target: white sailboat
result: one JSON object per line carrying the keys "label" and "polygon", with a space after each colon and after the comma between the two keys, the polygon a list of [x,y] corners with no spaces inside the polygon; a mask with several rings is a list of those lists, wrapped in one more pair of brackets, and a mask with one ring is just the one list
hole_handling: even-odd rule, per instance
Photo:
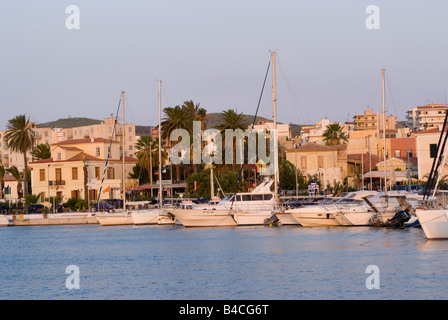
{"label": "white sailboat", "polygon": [[[271,52],[271,60],[273,69],[272,76],[272,92],[273,114],[274,145],[275,152],[273,158],[274,164],[274,188],[273,195],[270,189],[270,184],[266,189],[265,185],[260,187],[265,189],[263,191],[269,199],[267,203],[269,205],[262,208],[257,209],[255,208],[260,200],[253,201],[253,197],[257,197],[257,195],[251,196],[252,202],[253,210],[247,210],[239,211],[234,213],[234,219],[238,225],[263,225],[272,218],[274,214],[281,212],[279,205],[278,190],[279,177],[278,166],[278,158],[277,154],[278,148],[277,123],[276,104],[277,100],[276,93],[276,52]],[[238,196],[236,199],[238,204]]]}
{"label": "white sailboat", "polygon": [[122,183],[123,205],[123,210],[117,213],[113,212],[109,213],[100,213],[96,214],[97,221],[103,226],[129,225],[131,225],[134,223],[132,217],[128,211],[127,213],[126,206],[125,177],[125,142],[126,138],[125,133],[124,103],[124,92],[121,93],[122,112],[123,130],[122,153]]}
{"label": "white sailboat", "polygon": [[161,208],[163,203],[162,198],[163,188],[162,190],[161,173],[161,135],[161,81],[159,81],[159,106],[159,128],[158,133],[159,137],[158,146],[159,157],[158,161],[159,173],[159,208],[142,210],[132,210],[131,215],[133,219],[135,225],[163,224],[174,224],[175,220],[169,215],[164,212]]}

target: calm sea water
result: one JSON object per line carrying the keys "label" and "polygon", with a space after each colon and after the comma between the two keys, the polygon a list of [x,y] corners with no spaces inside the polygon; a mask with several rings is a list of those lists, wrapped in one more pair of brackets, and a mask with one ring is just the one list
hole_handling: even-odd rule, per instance
{"label": "calm sea water", "polygon": [[[185,228],[178,226],[126,226],[104,227],[97,225],[12,227],[0,228],[1,257],[0,262],[0,299],[162,299],[166,300],[255,299],[289,300],[306,299],[448,299],[448,241],[426,241],[422,229],[391,230],[361,227],[308,228],[294,227]],[[365,271],[369,265],[377,265],[379,272],[379,289],[366,289],[366,279],[371,275]],[[75,264],[79,269],[79,289],[68,289],[66,267]]]}

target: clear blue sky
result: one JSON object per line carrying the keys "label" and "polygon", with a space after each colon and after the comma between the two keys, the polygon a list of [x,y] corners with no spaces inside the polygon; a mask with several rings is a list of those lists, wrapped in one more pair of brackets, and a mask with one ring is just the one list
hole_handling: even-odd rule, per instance
{"label": "clear blue sky", "polygon": [[[126,92],[126,120],[140,125],[156,125],[158,113],[158,79],[163,80],[162,107],[177,105],[188,99],[197,102],[211,113],[233,108],[248,114],[254,114],[271,50],[278,53],[277,76],[278,122],[313,123],[326,116],[331,120],[344,122],[369,107],[381,113],[381,67],[386,69],[387,112],[403,120],[408,108],[430,102],[444,103],[446,89],[447,57],[448,5],[447,1],[403,1],[324,0],[316,1],[283,0],[269,1],[204,0],[112,1],[4,1],[0,13],[0,73],[1,107],[0,128],[4,128],[8,120],[18,114],[26,114],[34,121],[41,123],[71,116],[101,119],[115,113],[122,89]],[[366,7],[372,3],[380,8],[380,30],[369,30],[365,27]],[[65,8],[76,4],[80,10],[80,30],[67,30]],[[272,119],[271,82],[271,77],[261,105],[260,115]]]}

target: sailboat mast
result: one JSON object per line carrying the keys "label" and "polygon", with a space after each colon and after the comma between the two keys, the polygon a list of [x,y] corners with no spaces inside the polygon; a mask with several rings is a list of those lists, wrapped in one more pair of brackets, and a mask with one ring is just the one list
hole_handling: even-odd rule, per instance
{"label": "sailboat mast", "polygon": [[385,182],[384,187],[385,193],[387,196],[387,183],[386,154],[386,133],[385,135],[386,129],[386,124],[385,103],[385,70],[383,67],[382,72],[382,94],[383,114],[383,155],[384,161],[384,176]]}
{"label": "sailboat mast", "polygon": [[278,155],[277,157],[278,151],[278,139],[277,126],[276,103],[276,62],[276,52],[272,52],[271,55],[273,70],[273,85],[272,89],[273,111],[273,116],[274,124],[273,122],[274,135],[275,139],[274,140],[274,165],[275,175],[274,173],[275,180],[274,184],[275,200],[275,209],[279,208],[278,207]]}
{"label": "sailboat mast", "polygon": [[123,181],[122,179],[123,199],[123,209],[125,212],[126,208],[126,198],[125,187],[126,182],[125,173],[125,140],[126,142],[125,134],[126,130],[125,129],[125,121],[124,102],[124,91],[121,92],[122,106],[122,112],[123,132],[122,151],[122,173]]}
{"label": "sailboat mast", "polygon": [[158,105],[159,109],[158,130],[158,137],[159,141],[158,142],[159,144],[158,149],[159,157],[158,161],[159,181],[159,209],[162,208],[162,196],[163,192],[162,185],[162,164],[161,166],[162,161],[161,140],[161,84],[162,80],[159,80],[159,84]]}

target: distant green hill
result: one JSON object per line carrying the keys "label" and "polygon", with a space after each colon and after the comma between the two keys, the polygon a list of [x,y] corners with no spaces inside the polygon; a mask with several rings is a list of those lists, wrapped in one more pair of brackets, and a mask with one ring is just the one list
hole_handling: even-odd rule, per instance
{"label": "distant green hill", "polygon": [[[69,128],[99,124],[104,121],[82,117],[72,117],[74,118],[57,119],[59,120],[39,124],[35,126],[41,128]],[[212,128],[217,126],[221,120],[221,113],[209,113],[206,122],[207,128]],[[136,135],[139,136],[145,135],[149,135],[151,126],[136,125]],[[293,137],[300,134],[300,129],[302,125],[291,124],[291,132]],[[244,118],[248,124],[252,124],[254,115],[244,115]],[[256,121],[270,121],[272,120],[261,117],[257,117]]]}
{"label": "distant green hill", "polygon": [[69,128],[99,124],[103,121],[99,120],[81,117],[72,117],[74,118],[69,117],[71,118],[59,119],[55,121],[54,121],[43,123],[36,125],[36,127],[41,128]]}

